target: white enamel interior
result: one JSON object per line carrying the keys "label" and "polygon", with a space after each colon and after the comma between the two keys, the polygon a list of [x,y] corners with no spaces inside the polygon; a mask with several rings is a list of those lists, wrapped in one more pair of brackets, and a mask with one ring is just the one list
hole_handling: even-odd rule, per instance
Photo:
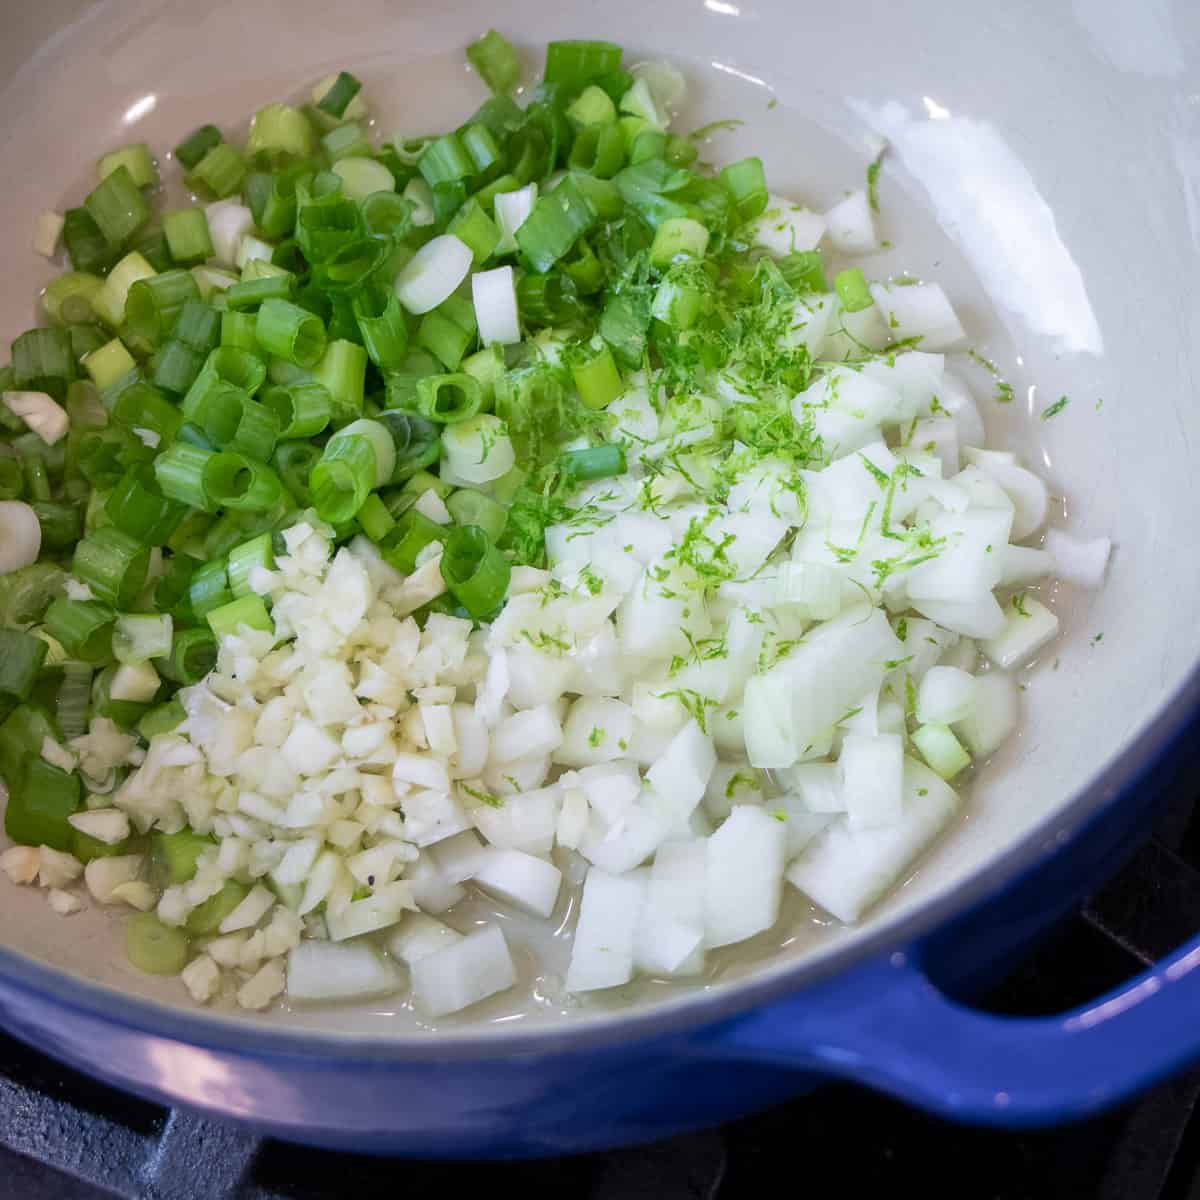
{"label": "white enamel interior", "polygon": [[[1021,735],[977,780],[965,820],[864,928],[875,929],[954,887],[1069,801],[1145,729],[1200,657],[1200,565],[1194,526],[1200,513],[1191,443],[1200,439],[1196,385],[1200,348],[1200,10],[1171,0],[984,3],[876,0],[841,7],[775,0],[584,0],[559,6],[493,1],[307,0],[41,0],[0,15],[4,184],[0,198],[6,285],[0,301],[0,338],[24,329],[49,270],[29,249],[36,213],[80,197],[96,155],[129,139],[147,140],[160,154],[201,120],[232,124],[260,105],[342,65],[358,70],[384,127],[419,132],[456,123],[485,97],[460,55],[464,44],[492,24],[530,47],[558,36],[602,36],[624,42],[634,58],[670,54],[693,80],[692,123],[739,116],[747,126],[713,141],[712,154],[762,153],[774,188],[824,207],[860,182],[877,132],[894,143],[882,184],[884,233],[897,248],[867,265],[872,275],[905,270],[946,284],[976,345],[999,363],[1016,387],[1018,402],[1005,411],[991,402],[983,375],[977,393],[995,439],[1021,447],[1066,500],[1055,522],[1084,535],[1110,534],[1118,545],[1107,587],[1098,595],[1056,597],[1065,635],[1029,677]],[[172,1003],[184,999],[179,984],[156,985],[125,969],[108,921],[97,913],[58,919],[39,894],[0,886],[0,943],[90,979]],[[406,1026],[380,1009],[276,1015],[267,1019],[331,1031],[386,1033]],[[780,971],[857,933],[823,933],[798,906],[795,937],[757,972]],[[1053,422],[1030,421],[1028,412],[1066,392],[1072,404]],[[645,988],[587,1010],[597,1014],[663,996]],[[710,987],[727,988],[745,970],[732,966]]]}

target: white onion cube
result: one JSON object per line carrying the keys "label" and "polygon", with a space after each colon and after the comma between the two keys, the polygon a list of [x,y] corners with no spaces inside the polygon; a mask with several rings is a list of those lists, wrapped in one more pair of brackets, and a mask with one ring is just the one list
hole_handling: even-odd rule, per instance
{"label": "white onion cube", "polygon": [[736,806],[724,823],[708,841],[706,854],[705,945],[717,947],[742,941],[773,926],[779,915],[787,840],[786,824],[761,809],[749,806]]}
{"label": "white onion cube", "polygon": [[455,1013],[509,988],[516,982],[516,968],[502,932],[498,926],[488,926],[417,960],[410,966],[414,999],[421,1010],[434,1017]]}

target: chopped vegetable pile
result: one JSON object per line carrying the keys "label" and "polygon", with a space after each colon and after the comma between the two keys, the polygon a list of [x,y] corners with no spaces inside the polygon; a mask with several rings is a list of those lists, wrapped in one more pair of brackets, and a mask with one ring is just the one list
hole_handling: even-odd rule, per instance
{"label": "chopped vegetable pile", "polygon": [[261,108],[240,145],[207,124],[173,150],[197,204],[157,213],[160,169],[147,145],[125,146],[99,159],[99,183],[79,207],[40,218],[34,248],[71,261],[41,296],[46,325],[20,334],[0,375],[0,768],[7,790],[2,868],[16,884],[39,884],[64,916],[91,899],[127,911],[127,958],[141,972],[179,976],[196,1001],[233,1000],[243,1008],[410,993],[418,1013],[437,1019],[518,985],[510,928],[455,920],[467,895],[553,923],[582,880],[566,993],[704,973],[709,952],[755,937],[778,922],[785,882],[841,921],[855,922],[895,883],[959,808],[951,782],[998,748],[1018,722],[1014,675],[1057,634],[1058,618],[1034,596],[1041,579],[1099,586],[1110,546],[1052,529],[1036,548],[1049,508],[1046,486],[1008,451],[987,449],[979,410],[945,355],[963,349],[964,331],[940,286],[906,279],[873,283],[849,259],[875,250],[881,158],[870,165],[867,185],[822,214],[771,193],[758,157],[715,168],[698,159],[703,138],[670,130],[686,85],[668,64],[624,65],[621,47],[598,41],[550,43],[542,81],[515,101],[522,65],[505,37],[490,31],[467,54],[493,96],[452,132],[379,142],[357,79],[346,71],[317,83],[309,103]]}

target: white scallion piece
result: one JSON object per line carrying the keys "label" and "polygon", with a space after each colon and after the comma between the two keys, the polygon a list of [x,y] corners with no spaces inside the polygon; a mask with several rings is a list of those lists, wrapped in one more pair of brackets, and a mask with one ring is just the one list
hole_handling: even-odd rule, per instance
{"label": "white scallion piece", "polygon": [[7,391],[2,394],[5,406],[15,415],[23,420],[31,431],[35,433],[48,445],[54,445],[69,432],[69,419],[65,410],[50,396],[40,392],[22,391]]}
{"label": "white scallion piece", "polygon": [[53,211],[44,211],[38,216],[33,241],[33,248],[35,252],[47,258],[51,258],[56,254],[65,223],[63,215]]}
{"label": "white scallion piece", "polygon": [[472,295],[480,342],[485,346],[490,344],[509,345],[520,342],[521,338],[513,267],[504,266],[472,275]]}
{"label": "white scallion piece", "polygon": [[468,275],[473,257],[472,249],[452,234],[444,234],[434,238],[419,249],[395,278],[395,292],[406,310],[418,315],[426,313],[437,307],[453,293]]}
{"label": "white scallion piece", "polygon": [[496,224],[500,230],[501,237],[496,249],[497,254],[513,253],[516,249],[515,233],[529,216],[536,202],[538,194],[538,184],[530,183],[514,191],[496,194],[493,204]]}
{"label": "white scallion piece", "polygon": [[21,501],[0,501],[0,575],[7,574],[34,563],[37,559],[41,549],[41,526],[35,511],[27,504]]}

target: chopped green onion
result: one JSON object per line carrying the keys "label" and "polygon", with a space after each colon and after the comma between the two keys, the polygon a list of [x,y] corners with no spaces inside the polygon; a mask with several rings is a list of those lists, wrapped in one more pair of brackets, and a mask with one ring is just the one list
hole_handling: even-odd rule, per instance
{"label": "chopped green onion", "polygon": [[382,267],[389,257],[389,247],[381,239],[363,236],[347,240],[326,259],[313,265],[312,281],[324,291],[332,294],[335,301],[340,298],[339,294],[353,292],[361,287]]}
{"label": "chopped green onion", "polygon": [[446,500],[446,506],[458,526],[479,526],[494,542],[499,540],[507,523],[508,515],[504,506],[482,492],[468,489],[458,490]]}
{"label": "chopped green onion", "polygon": [[118,338],[113,338],[104,345],[85,356],[81,363],[96,386],[103,389],[108,387],[136,368],[135,361],[122,341]]}
{"label": "chopped green onion", "polygon": [[488,127],[482,124],[469,124],[458,133],[461,144],[471,160],[474,168],[474,174],[483,175],[502,162],[502,153],[496,138]]}
{"label": "chopped green onion", "polygon": [[382,556],[387,563],[403,574],[410,574],[415,568],[417,558],[423,550],[434,542],[443,540],[448,532],[447,528],[436,523],[414,508],[410,507],[399,515],[395,527],[386,534],[380,546]]}
{"label": "chopped green onion", "polygon": [[0,456],[0,501],[19,499],[24,492],[25,487],[23,467],[20,460],[14,457],[6,456]]}
{"label": "chopped green onion", "polygon": [[400,482],[436,462],[440,454],[440,438],[437,425],[412,413],[395,410],[385,410],[379,417],[379,421],[390,430],[396,455],[396,463],[389,482]]}
{"label": "chopped green onion", "polygon": [[11,840],[20,844],[39,846],[44,845],[60,851],[68,851],[72,843],[72,829],[66,818],[79,809],[81,802],[80,777],[53,765],[40,758],[40,744],[36,747],[27,747],[28,756],[25,760],[18,786],[11,790],[5,813],[5,831]]}
{"label": "chopped green onion", "polygon": [[97,315],[113,329],[118,329],[124,322],[128,292],[135,282],[152,277],[156,273],[150,263],[136,250],[121,258],[111,270],[102,288],[94,299],[93,304]]}
{"label": "chopped green onion", "polygon": [[122,164],[105,177],[86,199],[84,206],[111,247],[116,247],[127,241],[150,217],[150,208],[137,183],[126,166]]}
{"label": "chopped green onion", "polygon": [[408,350],[408,331],[400,301],[392,288],[365,288],[352,298],[352,308],[368,357],[383,371],[402,365]]}
{"label": "chopped green onion", "polygon": [[68,333],[71,341],[72,355],[82,366],[84,358],[110,341],[110,333],[94,323],[80,323],[68,326]]}
{"label": "chopped green onion", "polygon": [[500,240],[500,231],[496,224],[486,213],[477,199],[473,198],[462,205],[448,225],[446,232],[456,237],[471,249],[474,266],[478,267],[494,254]]}
{"label": "chopped green onion", "polygon": [[103,280],[97,276],[80,270],[66,272],[57,277],[46,286],[41,298],[42,309],[51,323],[69,325],[93,321],[95,314],[93,301],[103,286]]}
{"label": "chopped green onion", "polygon": [[374,194],[394,194],[395,178],[385,165],[377,160],[364,156],[352,155],[340,158],[333,165],[333,172],[342,180],[344,193],[351,199],[361,201]]}
{"label": "chopped green onion", "polygon": [[39,454],[24,456],[23,463],[27,491],[34,502],[49,500],[52,493],[44,458]]}
{"label": "chopped green onion", "polygon": [[367,498],[357,514],[357,521],[367,537],[376,542],[381,541],[396,523],[390,512],[377,494],[372,493]]}
{"label": "chopped green onion", "polygon": [[317,103],[317,109],[337,119],[341,119],[345,114],[348,106],[361,89],[361,83],[354,75],[342,70],[337,76],[333,83]]}
{"label": "chopped green onion", "polygon": [[51,603],[45,614],[44,629],[58,641],[72,658],[91,663],[103,662],[111,656],[111,642],[115,616],[112,609],[96,601],[83,601],[60,597]]}
{"label": "chopped green onion", "polygon": [[220,313],[220,345],[257,353],[259,349],[257,338],[257,314],[248,312],[228,310]]}
{"label": "chopped green onion", "polygon": [[31,506],[38,520],[41,531],[42,546],[57,550],[65,549],[75,543],[82,534],[80,511],[72,505],[53,501],[33,501]]}
{"label": "chopped green onion", "polygon": [[[204,373],[213,375],[219,381],[233,386],[253,397],[266,379],[266,366],[256,353],[227,346],[219,346],[211,352],[205,364]],[[184,407],[187,412],[188,401],[185,397]]]}
{"label": "chopped green onion", "polygon": [[855,267],[838,272],[834,281],[835,290],[844,310],[849,313],[862,311],[873,305],[873,298],[862,269]]}
{"label": "chopped green onion", "polygon": [[800,252],[794,252],[779,260],[776,264],[785,281],[798,291],[823,293],[829,290],[825,276],[823,259],[819,249]]}
{"label": "chopped green onion", "polygon": [[450,133],[432,140],[425,148],[417,165],[423,177],[432,189],[440,184],[457,182],[466,179],[475,173],[475,165],[457,134]]}
{"label": "chopped green onion", "polygon": [[245,202],[251,211],[255,225],[264,236],[270,238],[281,237],[293,231],[297,214],[296,181],[295,174],[289,171],[272,174],[257,172],[247,175],[243,184]]}
{"label": "chopped green onion", "polygon": [[202,483],[210,508],[223,507],[246,512],[263,512],[274,506],[282,495],[282,483],[274,471],[264,463],[233,451],[225,451],[213,454],[203,466]]}
{"label": "chopped green onion", "polygon": [[476,526],[463,526],[454,528],[445,540],[441,563],[441,574],[448,588],[472,617],[482,620],[494,613],[505,599],[511,575],[511,564],[482,529]]}
{"label": "chopped green onion", "polygon": [[439,310],[434,310],[423,317],[418,330],[418,343],[433,354],[443,365],[452,371],[458,367],[466,351],[474,340],[474,332],[462,326]]}
{"label": "chopped green onion", "polygon": [[187,511],[184,505],[163,495],[152,467],[142,464],[131,468],[110,492],[105,503],[105,511],[114,527],[146,546],[164,545],[181,523]]}
{"label": "chopped green onion", "polygon": [[182,930],[165,925],[152,912],[134,914],[127,921],[125,931],[125,949],[129,962],[138,970],[146,974],[167,976],[178,975],[186,966],[191,955],[189,938]]}
{"label": "chopped green onion", "polygon": [[584,406],[593,409],[604,409],[624,391],[624,384],[609,347],[602,342],[599,346],[589,346],[578,352],[571,362],[572,377]]}
{"label": "chopped green onion", "polygon": [[521,68],[515,50],[506,38],[494,30],[489,30],[466,50],[468,60],[491,91],[501,95],[510,93],[521,80]]}
{"label": "chopped green onion", "polygon": [[616,124],[598,125],[586,125],[577,135],[568,158],[568,165],[574,170],[586,172],[600,179],[610,179],[625,165],[624,141]]}
{"label": "chopped green onion", "polygon": [[306,368],[315,366],[325,353],[326,340],[324,327],[319,319],[299,306],[282,299],[267,299],[259,310],[255,332],[259,347],[268,354]]}
{"label": "chopped green onion", "polygon": [[188,606],[191,615],[196,619],[203,619],[208,612],[229,602],[233,599],[229,585],[226,559],[222,557],[205,563],[193,572],[188,587]]}
{"label": "chopped green onion", "polygon": [[204,469],[214,455],[212,451],[179,440],[154,460],[154,473],[159,486],[165,496],[178,501],[189,507],[211,512],[217,506],[210,503],[203,484]]}
{"label": "chopped green onion", "polygon": [[69,335],[66,330],[57,328],[37,328],[25,332],[15,339],[11,348],[14,391],[42,392],[57,400],[64,399],[68,384],[76,378],[75,364]]}
{"label": "chopped green onion", "polygon": [[186,393],[194,383],[203,366],[203,356],[176,338],[172,338],[159,351],[155,357],[152,379],[155,386],[178,395]]}
{"label": "chopped green onion", "polygon": [[178,698],[174,698],[149,710],[137,723],[137,730],[140,736],[148,742],[157,736],[175,731],[187,718],[187,712]]}
{"label": "chopped green onion", "polygon": [[276,162],[289,158],[303,159],[312,154],[315,148],[315,139],[313,129],[305,115],[298,109],[283,103],[272,103],[257,111],[252,120],[247,140],[246,151],[250,156],[263,155]]}
{"label": "chopped green onion", "polygon": [[206,154],[221,142],[222,134],[215,125],[209,124],[198,128],[174,149],[174,156],[186,170],[191,170],[204,158]]}
{"label": "chopped green onion", "polygon": [[391,191],[377,191],[363,198],[360,205],[363,224],[367,234],[374,237],[397,238],[406,233],[411,223],[413,207],[409,201]]}
{"label": "chopped green onion", "polygon": [[0,698],[10,701],[20,701],[28,699],[47,655],[47,642],[17,629],[0,628]]}
{"label": "chopped green onion", "polygon": [[231,549],[228,555],[227,569],[230,588],[234,597],[238,598],[252,593],[250,578],[253,571],[257,568],[270,571],[274,565],[274,558],[271,533],[264,533]]}
{"label": "chopped green onion", "polygon": [[361,215],[358,205],[347,197],[334,192],[316,203],[310,203],[300,207],[295,234],[297,242],[306,259],[311,263],[321,263],[330,259],[338,250],[361,237]]}
{"label": "chopped green onion", "polygon": [[129,289],[126,300],[125,317],[130,334],[156,347],[169,336],[186,302],[190,300],[199,300],[199,291],[193,277],[187,270],[175,269],[134,282]]}
{"label": "chopped green onion", "polygon": [[67,210],[64,215],[63,241],[71,262],[77,273],[98,273],[106,271],[116,259],[118,253],[107,241],[93,218],[86,208],[81,207]]}
{"label": "chopped green onion", "polygon": [[174,440],[183,422],[183,415],[158,388],[142,380],[137,380],[121,391],[113,406],[112,415],[114,420],[132,431],[148,445],[156,448]]}
{"label": "chopped green onion", "polygon": [[355,517],[373,488],[384,481],[378,477],[378,459],[371,439],[364,436],[335,436],[327,444],[320,460],[311,470],[309,485],[313,506],[321,518],[336,526]]}
{"label": "chopped green onion", "polygon": [[262,632],[273,633],[274,627],[262,598],[253,594],[249,594],[213,610],[206,614],[206,619],[214,635],[218,638],[235,635],[243,627]]}
{"label": "chopped green onion", "polygon": [[597,220],[597,210],[573,179],[567,178],[551,193],[539,197],[529,216],[515,233],[515,239],[524,259],[535,272],[544,273],[569,251],[577,240],[593,228]]}
{"label": "chopped green onion", "polygon": [[91,695],[93,669],[90,664],[76,661],[68,661],[63,664],[61,680],[58,691],[55,714],[58,726],[64,738],[69,741],[87,732],[87,718]]}
{"label": "chopped green onion", "polygon": [[657,266],[667,266],[679,256],[684,255],[698,259],[703,258],[709,241],[709,230],[701,223],[688,217],[673,217],[665,220],[658,226],[650,251],[650,261]]}
{"label": "chopped green onion", "polygon": [[72,573],[82,582],[88,585],[97,598],[120,609],[129,609],[145,585],[149,563],[149,550],[134,538],[112,526],[106,526],[95,530],[77,544],[72,561]]}
{"label": "chopped green onion", "polygon": [[599,446],[563,452],[559,459],[560,467],[564,474],[574,480],[582,482],[619,476],[627,470],[624,450],[622,446],[613,444]]}
{"label": "chopped green onion", "polygon": [[214,254],[206,213],[202,208],[194,207],[165,213],[163,219],[163,230],[173,260],[183,266],[194,265],[208,260]]}
{"label": "chopped green onion", "polygon": [[579,89],[603,76],[608,75],[621,70],[622,48],[614,43],[594,40],[566,40],[551,42],[547,45],[544,76],[546,84],[560,83],[571,89]]}
{"label": "chopped green onion", "polygon": [[256,308],[273,299],[286,300],[293,294],[295,287],[295,278],[288,271],[280,271],[250,279],[245,279],[231,286],[225,293],[225,301],[228,308],[238,311]]}
{"label": "chopped green onion", "polygon": [[322,384],[314,382],[302,382],[291,385],[270,387],[262,396],[262,404],[274,413],[279,424],[279,439],[308,438],[322,432],[329,423],[331,408],[330,396]]}
{"label": "chopped green onion", "polygon": [[450,424],[466,420],[476,415],[480,410],[482,402],[482,390],[479,383],[473,376],[463,373],[430,376],[419,380],[416,387],[416,411],[428,420],[440,424]]}
{"label": "chopped green onion", "polygon": [[273,464],[287,490],[300,505],[308,505],[311,500],[309,482],[312,469],[321,457],[322,449],[308,442],[292,441],[281,443],[276,449],[273,459]]}
{"label": "chopped green onion", "polygon": [[151,659],[164,657],[170,653],[172,642],[172,618],[168,615],[146,614],[122,614],[117,617],[112,639],[113,653],[118,661],[126,664],[146,662]]}
{"label": "chopped green onion", "polygon": [[740,224],[760,216],[766,209],[768,202],[768,193],[762,161],[759,157],[747,157],[723,168],[718,175],[719,182],[729,194],[736,222]]}
{"label": "chopped green onion", "polygon": [[[216,666],[217,646],[215,638],[207,628],[192,628],[175,632],[169,654],[161,664],[163,672],[168,678],[185,685],[196,684]],[[207,613],[196,613],[197,617],[203,617]]]}
{"label": "chopped green onion", "polygon": [[326,133],[321,140],[329,159],[334,162],[346,157],[370,156],[372,145],[360,125],[354,122],[349,122],[338,126]]}
{"label": "chopped green onion", "polygon": [[361,414],[363,409],[365,378],[368,359],[366,350],[361,346],[344,339],[335,339],[328,342],[324,355],[314,372],[314,378],[326,388],[331,400],[331,420],[336,425],[352,420]]}
{"label": "chopped green onion", "polygon": [[245,163],[238,151],[227,143],[221,142],[216,144],[192,167],[188,176],[189,181],[200,184],[220,200],[238,191],[246,172]]}

